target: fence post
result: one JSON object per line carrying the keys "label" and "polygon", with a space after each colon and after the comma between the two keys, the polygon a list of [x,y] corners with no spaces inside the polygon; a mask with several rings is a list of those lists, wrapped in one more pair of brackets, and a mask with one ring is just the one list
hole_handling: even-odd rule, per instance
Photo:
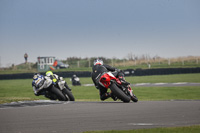
{"label": "fence post", "polygon": [[80,62],[78,60],[77,62],[77,66],[79,69],[80,65]]}
{"label": "fence post", "polygon": [[0,57],[0,69],[1,67],[1,55]]}
{"label": "fence post", "polygon": [[90,67],[91,63],[90,65],[90,59],[88,59],[89,63],[89,69]]}
{"label": "fence post", "polygon": [[112,68],[113,66],[113,58],[112,60]]}
{"label": "fence post", "polygon": [[171,64],[170,59],[169,57],[168,59],[168,65],[170,65]]}
{"label": "fence post", "polygon": [[136,67],[136,59],[134,59],[134,63]]}

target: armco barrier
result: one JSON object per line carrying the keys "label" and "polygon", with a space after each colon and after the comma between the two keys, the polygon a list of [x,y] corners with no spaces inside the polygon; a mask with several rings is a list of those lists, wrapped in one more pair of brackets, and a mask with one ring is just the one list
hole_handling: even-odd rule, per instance
{"label": "armco barrier", "polygon": [[[0,75],[0,80],[9,79],[29,79],[33,78],[33,74],[35,73],[22,73],[20,74],[4,74]],[[82,71],[78,72],[80,71],[71,71],[67,72],[58,72],[54,73],[57,74],[62,77],[66,78],[67,77],[72,77],[74,74],[78,76],[79,77],[89,77],[91,76],[91,72],[85,72],[87,71],[80,72]],[[45,73],[41,73],[39,74],[45,75]]]}
{"label": "armco barrier", "polygon": [[197,68],[168,68],[152,69],[139,69],[133,70],[135,69],[129,69],[125,70],[125,75],[130,76],[139,76],[154,75],[160,75],[175,74],[179,74],[194,73],[200,73],[200,69],[199,67]]}
{"label": "armco barrier", "polygon": [[[171,68],[153,69],[139,69],[133,70],[135,69],[130,69],[124,70],[125,75],[128,76],[138,76],[155,75],[159,75],[174,74],[178,74],[195,73],[200,73],[200,69],[199,67],[197,68]],[[72,77],[74,74],[78,76],[79,77],[91,77],[91,72],[87,71],[70,71],[66,72],[57,72],[55,73],[62,77],[67,78]],[[31,79],[33,77],[33,73],[23,73],[19,74],[4,74],[0,75],[0,80],[9,79]],[[40,73],[44,75],[46,73]]]}

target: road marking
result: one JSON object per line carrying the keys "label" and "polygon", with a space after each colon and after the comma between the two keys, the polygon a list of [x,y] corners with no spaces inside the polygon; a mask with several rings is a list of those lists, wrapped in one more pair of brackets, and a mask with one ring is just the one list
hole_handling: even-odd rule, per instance
{"label": "road marking", "polygon": [[151,84],[149,83],[139,83],[135,84],[136,86],[149,85]]}
{"label": "road marking", "polygon": [[162,85],[167,84],[169,83],[153,83],[156,85]]}
{"label": "road marking", "polygon": [[176,83],[172,83],[174,84],[178,84],[176,85],[181,84],[187,84],[187,82],[178,82]]}
{"label": "road marking", "polygon": [[128,123],[128,125],[132,125],[141,126],[151,126],[155,124],[152,123]]}

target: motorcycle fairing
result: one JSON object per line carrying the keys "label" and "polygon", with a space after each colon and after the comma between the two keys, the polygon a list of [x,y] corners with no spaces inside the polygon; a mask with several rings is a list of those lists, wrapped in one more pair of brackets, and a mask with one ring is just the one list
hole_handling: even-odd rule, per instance
{"label": "motorcycle fairing", "polygon": [[100,78],[100,82],[99,83],[103,86],[108,89],[111,83],[111,80],[116,80],[116,77],[110,72],[106,72],[108,73],[104,73]]}

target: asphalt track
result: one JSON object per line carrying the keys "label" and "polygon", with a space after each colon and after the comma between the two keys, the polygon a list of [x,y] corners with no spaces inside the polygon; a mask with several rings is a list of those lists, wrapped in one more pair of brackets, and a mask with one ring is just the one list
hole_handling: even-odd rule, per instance
{"label": "asphalt track", "polygon": [[7,104],[0,104],[0,132],[3,133],[77,133],[85,131],[98,130],[120,130],[137,129],[144,128],[167,127],[172,127],[194,125],[200,125],[200,100],[188,101],[140,101],[137,103],[123,103],[119,101],[117,102],[60,102],[50,101],[44,100],[46,101],[35,101],[29,102],[29,101]]}

